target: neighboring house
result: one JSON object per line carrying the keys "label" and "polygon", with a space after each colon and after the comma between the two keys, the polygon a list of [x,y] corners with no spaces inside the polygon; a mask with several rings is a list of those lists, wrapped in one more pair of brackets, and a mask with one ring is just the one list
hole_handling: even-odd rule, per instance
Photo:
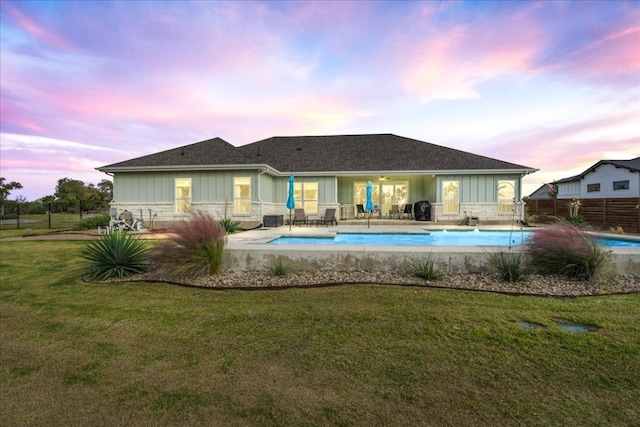
{"label": "neighboring house", "polygon": [[541,186],[528,196],[528,200],[534,200],[551,199],[555,198],[551,195],[550,189],[553,188],[552,184],[543,184]]}
{"label": "neighboring house", "polygon": [[373,198],[383,217],[397,204],[402,207],[422,200],[431,202],[431,221],[458,222],[471,215],[490,222],[511,221],[522,214],[521,179],[537,169],[390,134],[360,135],[275,137],[238,147],[217,138],[97,168],[113,176],[113,200],[110,206],[120,211],[126,209],[157,224],[183,219],[194,209],[202,209],[219,218],[229,218],[239,221],[262,221],[265,215],[287,214],[288,177],[294,175],[296,207],[303,208],[310,217],[321,217],[327,208],[337,208],[342,219],[355,217],[356,205],[365,203],[366,183],[371,180],[373,187]]}
{"label": "neighboring house", "polygon": [[548,185],[557,188],[556,198],[550,197],[546,183],[529,196],[526,208],[527,214],[538,217],[538,220],[551,221],[555,218],[571,215],[572,211],[573,199],[579,201],[579,213],[590,225],[604,229],[623,227],[625,232],[639,233],[640,229],[640,157],[629,160],[601,160],[580,174],[552,182]]}
{"label": "neighboring house", "polygon": [[554,182],[558,189],[557,199],[578,199],[621,198],[640,197],[640,157],[629,160],[601,160],[580,174],[572,177],[562,179]]}

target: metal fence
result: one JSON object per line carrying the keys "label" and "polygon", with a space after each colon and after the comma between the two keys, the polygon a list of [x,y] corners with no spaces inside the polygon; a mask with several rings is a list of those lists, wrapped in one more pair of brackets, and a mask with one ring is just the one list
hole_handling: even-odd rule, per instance
{"label": "metal fence", "polygon": [[41,203],[37,202],[18,202],[7,201],[0,203],[0,230],[19,229],[54,229],[59,230],[72,229],[82,220],[91,216],[108,214],[108,210],[96,212],[91,212],[83,211],[82,201],[72,204],[68,203],[54,202]]}

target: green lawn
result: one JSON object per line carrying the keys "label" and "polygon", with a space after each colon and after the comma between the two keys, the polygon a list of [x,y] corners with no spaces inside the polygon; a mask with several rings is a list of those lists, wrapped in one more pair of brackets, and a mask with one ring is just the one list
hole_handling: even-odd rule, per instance
{"label": "green lawn", "polygon": [[[571,426],[636,426],[640,418],[640,295],[559,299],[364,284],[325,288],[270,291],[215,291],[152,283],[85,284],[80,280],[86,262],[77,256],[85,242],[0,242],[0,426],[177,425],[329,425]],[[597,327],[596,332],[575,335],[559,329],[553,319],[566,319]],[[517,324],[521,319],[546,326],[529,332]]]}

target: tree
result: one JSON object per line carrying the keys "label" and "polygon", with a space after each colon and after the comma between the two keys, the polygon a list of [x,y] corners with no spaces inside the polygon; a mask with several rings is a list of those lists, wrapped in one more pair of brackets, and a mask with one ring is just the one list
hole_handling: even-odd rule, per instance
{"label": "tree", "polygon": [[113,185],[111,181],[105,179],[100,182],[97,187],[93,183],[86,184],[81,181],[68,178],[64,178],[59,180],[54,194],[55,202],[62,204],[67,211],[75,211],[82,200],[82,207],[84,211],[92,211],[106,209],[112,199],[112,193]]}
{"label": "tree", "polygon": [[85,190],[85,186],[84,182],[78,180],[74,180],[69,178],[63,178],[58,181],[54,195],[57,201],[70,203],[74,203],[82,200]]}
{"label": "tree", "polygon": [[113,198],[113,182],[107,179],[103,179],[98,183],[97,188],[101,198],[101,200],[106,207],[110,203]]}
{"label": "tree", "polygon": [[4,177],[0,177],[0,201],[4,201],[7,200],[9,195],[12,190],[17,189],[21,189],[24,187],[20,183],[13,181],[5,184],[6,179]]}

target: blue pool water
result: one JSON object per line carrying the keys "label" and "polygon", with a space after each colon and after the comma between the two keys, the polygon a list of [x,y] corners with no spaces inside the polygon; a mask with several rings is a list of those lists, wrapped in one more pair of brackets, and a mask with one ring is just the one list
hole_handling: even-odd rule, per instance
{"label": "blue pool water", "polygon": [[[321,237],[313,236],[280,237],[269,242],[271,244],[306,244],[310,245],[317,244],[342,245],[409,245],[458,246],[515,246],[522,245],[531,235],[532,231],[484,231],[474,230],[472,231],[432,231],[428,233],[338,233],[334,236]],[[640,247],[640,242],[634,242],[622,240],[606,239],[599,239],[600,243],[605,246],[623,246]]]}

